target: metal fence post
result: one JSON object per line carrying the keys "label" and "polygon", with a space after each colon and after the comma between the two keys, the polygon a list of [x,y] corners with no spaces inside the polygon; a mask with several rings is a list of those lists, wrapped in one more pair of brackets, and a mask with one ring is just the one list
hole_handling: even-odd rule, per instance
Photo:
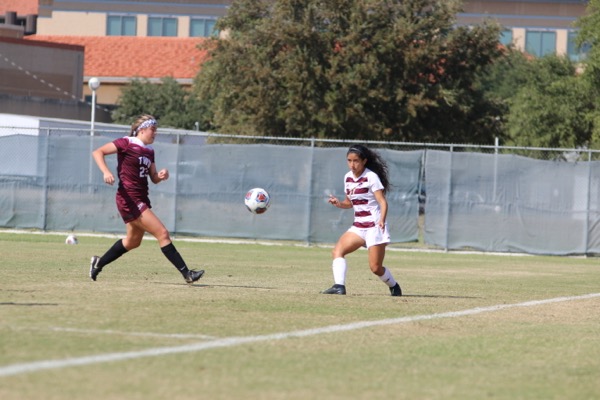
{"label": "metal fence post", "polygon": [[497,185],[498,163],[499,138],[497,137],[495,138],[494,149],[494,170],[493,175],[494,173],[493,180],[493,200],[494,204],[497,204]]}
{"label": "metal fence post", "polygon": [[94,150],[94,140],[95,136],[94,135],[93,129],[90,131],[89,142],[90,140],[89,151],[88,157],[89,155],[88,174],[88,193],[92,193],[94,192],[93,185],[93,170],[95,162],[92,156],[92,154]]}
{"label": "metal fence post", "polygon": [[[50,142],[49,144],[50,139],[49,128],[46,129],[45,146],[46,144],[45,159],[44,173],[43,184],[44,186],[43,190],[44,196],[43,194],[42,216],[43,220],[42,225],[42,230],[46,232],[47,225],[48,211],[47,213],[48,205],[48,168],[49,164]],[[38,143],[39,139],[40,135],[38,135]]]}
{"label": "metal fence post", "polygon": [[309,163],[309,176],[311,177],[309,187],[309,191],[307,205],[307,212],[306,214],[308,219],[307,224],[306,241],[309,246],[311,244],[312,212],[313,185],[314,180],[313,171],[314,160],[315,144],[315,139],[313,136],[310,141],[311,147],[311,153]]}
{"label": "metal fence post", "polygon": [[173,233],[176,234],[177,232],[177,217],[178,201],[177,203],[178,195],[178,189],[180,157],[180,149],[181,145],[180,138],[180,134],[181,133],[177,132],[176,137],[176,165],[174,189],[173,214]]}
{"label": "metal fence post", "polygon": [[590,214],[591,192],[591,188],[592,166],[592,153],[588,149],[588,175],[587,186],[586,209],[586,218],[584,226],[585,226],[585,230],[584,234],[585,240],[585,249],[584,254],[588,254],[589,249],[590,223]]}
{"label": "metal fence post", "polygon": [[452,193],[452,175],[453,153],[453,145],[450,145],[449,152],[450,159],[448,169],[448,183],[447,188],[448,186],[447,199],[447,206],[445,220],[445,237],[444,250],[447,251],[449,250],[449,234],[450,226],[449,228],[450,220],[451,205]]}

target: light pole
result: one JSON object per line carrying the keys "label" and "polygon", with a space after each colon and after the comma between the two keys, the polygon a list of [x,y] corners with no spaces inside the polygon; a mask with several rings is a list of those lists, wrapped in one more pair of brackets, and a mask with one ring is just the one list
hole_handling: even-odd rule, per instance
{"label": "light pole", "polygon": [[91,121],[90,136],[94,136],[95,113],[96,103],[96,91],[100,86],[100,82],[98,78],[94,77],[91,77],[88,83],[89,88],[92,90],[92,96],[91,117]]}
{"label": "light pole", "polygon": [[[91,121],[90,132],[90,153],[92,152],[94,139],[92,138],[94,135],[95,113],[96,103],[96,91],[100,86],[100,82],[98,78],[92,77],[88,82],[89,87],[92,91]],[[90,158],[89,169],[89,177],[88,175],[89,189],[90,193],[94,192],[93,191],[92,181],[93,169],[93,160],[94,159]]]}

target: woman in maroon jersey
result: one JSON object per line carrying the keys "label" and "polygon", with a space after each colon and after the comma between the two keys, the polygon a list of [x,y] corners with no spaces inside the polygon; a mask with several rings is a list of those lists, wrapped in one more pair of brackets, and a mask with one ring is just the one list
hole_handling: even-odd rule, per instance
{"label": "woman in maroon jersey", "polygon": [[157,170],[155,165],[153,143],[156,135],[157,123],[156,119],[150,115],[142,115],[131,126],[130,136],[117,139],[100,147],[91,153],[103,175],[103,179],[106,184],[113,185],[116,180],[106,163],[105,156],[117,153],[118,162],[117,171],[119,181],[116,196],[116,202],[118,210],[126,225],[127,233],[125,239],[119,239],[102,257],[92,256],[90,264],[90,278],[95,281],[98,275],[106,265],[112,262],[125,253],[139,247],[146,232],[150,233],[156,238],[163,253],[172,264],[179,270],[186,282],[193,283],[202,277],[204,270],[190,270],[173,244],[167,229],[151,209],[151,205],[148,195],[148,177],[155,185],[169,178],[169,173],[167,169]]}

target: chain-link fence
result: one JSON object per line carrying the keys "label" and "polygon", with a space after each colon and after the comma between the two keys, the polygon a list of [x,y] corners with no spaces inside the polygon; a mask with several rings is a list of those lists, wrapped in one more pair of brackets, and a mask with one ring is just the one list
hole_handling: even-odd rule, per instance
{"label": "chain-link fence", "polygon": [[[379,152],[388,163],[392,186],[387,195],[389,206],[388,222],[394,243],[421,241],[427,245],[439,248],[546,254],[594,254],[600,252],[600,165],[596,160],[599,153],[593,150],[525,148],[492,145],[482,146],[446,144],[381,142],[363,142]],[[230,238],[245,238],[299,241],[309,243],[332,243],[352,224],[353,213],[335,208],[327,203],[328,194],[343,196],[343,176],[347,172],[346,151],[353,141],[254,137],[161,129],[154,144],[157,168],[169,168],[171,179],[150,188],[153,209],[173,234]],[[98,129],[91,136],[89,129],[39,128],[0,128],[0,226],[7,228],[27,228],[56,231],[124,233],[124,227],[114,203],[115,188],[104,184],[100,172],[91,157],[91,150],[128,133],[126,128],[114,130]],[[265,215],[253,215],[244,208],[243,197],[251,187],[263,187],[271,193],[272,205]],[[116,172],[116,156],[108,156],[107,163]]]}

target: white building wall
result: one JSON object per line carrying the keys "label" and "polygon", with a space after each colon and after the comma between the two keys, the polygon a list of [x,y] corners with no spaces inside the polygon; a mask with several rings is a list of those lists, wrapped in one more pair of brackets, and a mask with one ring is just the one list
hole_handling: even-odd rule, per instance
{"label": "white building wall", "polygon": [[58,12],[56,11],[52,13],[52,18],[39,17],[37,21],[37,35],[55,35],[78,36],[106,36],[106,13],[76,12]]}

